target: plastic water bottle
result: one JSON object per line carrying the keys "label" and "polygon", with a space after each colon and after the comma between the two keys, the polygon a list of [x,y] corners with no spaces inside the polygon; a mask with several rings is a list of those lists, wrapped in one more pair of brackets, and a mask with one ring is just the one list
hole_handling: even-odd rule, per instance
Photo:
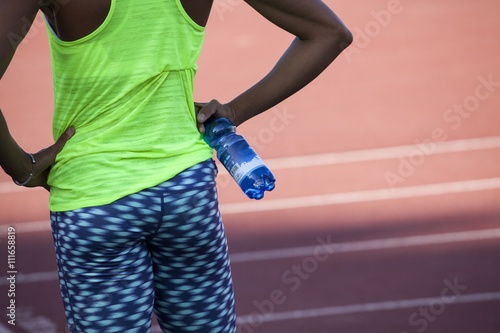
{"label": "plastic water bottle", "polygon": [[215,149],[217,153],[217,157],[241,188],[246,195],[251,199],[262,199],[265,191],[272,191],[275,187],[275,177],[248,143],[243,136],[236,134],[236,128],[228,119],[224,118],[216,119],[212,117],[205,122],[205,130],[204,139],[211,148]]}

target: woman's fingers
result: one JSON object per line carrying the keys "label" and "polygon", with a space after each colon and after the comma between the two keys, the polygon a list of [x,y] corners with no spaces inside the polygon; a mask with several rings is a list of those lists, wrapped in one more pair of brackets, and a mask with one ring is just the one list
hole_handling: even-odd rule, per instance
{"label": "woman's fingers", "polygon": [[213,115],[217,113],[218,109],[220,109],[221,105],[218,101],[215,99],[208,103],[196,103],[195,106],[201,106],[197,114],[197,118],[198,128],[199,132],[203,134],[205,133],[205,129],[204,122],[208,119]]}
{"label": "woman's fingers", "polygon": [[35,163],[33,166],[33,173],[31,181],[25,185],[29,187],[41,186],[49,190],[47,183],[47,179],[50,169],[50,168],[55,161],[58,153],[62,150],[64,146],[71,138],[75,134],[75,130],[72,126],[62,134],[54,144],[47,148],[42,150],[37,153],[33,155],[35,159]]}
{"label": "woman's fingers", "polygon": [[58,139],[54,144],[47,148],[40,151],[34,155],[36,159],[35,169],[35,173],[41,172],[51,166],[54,162],[58,153],[62,150],[67,141],[74,135],[75,129],[71,127],[65,131]]}
{"label": "woman's fingers", "polygon": [[214,115],[218,118],[225,118],[229,120],[237,126],[238,124],[236,115],[234,111],[226,104],[222,104],[217,100],[215,99],[208,103],[195,103],[196,112],[198,127],[200,133],[204,134],[205,130],[204,122],[212,116]]}

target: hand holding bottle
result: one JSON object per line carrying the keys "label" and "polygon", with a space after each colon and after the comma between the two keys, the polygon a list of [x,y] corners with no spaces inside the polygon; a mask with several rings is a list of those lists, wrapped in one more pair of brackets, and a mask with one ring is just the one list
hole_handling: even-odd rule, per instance
{"label": "hand holding bottle", "polygon": [[[204,139],[211,148],[215,149],[219,160],[249,198],[258,200],[263,198],[265,191],[272,191],[275,187],[275,177],[245,139],[240,135],[236,134],[236,126],[229,120],[225,118],[219,118],[220,114],[213,112],[207,120],[197,118],[199,122],[204,121],[204,123],[199,126],[200,132],[204,134]],[[222,109],[222,105],[216,101],[211,102],[213,110]],[[196,104],[201,109],[207,104]]]}

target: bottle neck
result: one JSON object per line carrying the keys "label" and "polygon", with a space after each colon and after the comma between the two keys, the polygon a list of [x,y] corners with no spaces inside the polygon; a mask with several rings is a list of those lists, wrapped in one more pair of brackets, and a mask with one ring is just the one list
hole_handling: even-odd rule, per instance
{"label": "bottle neck", "polygon": [[205,122],[206,130],[204,137],[205,140],[212,148],[217,149],[217,146],[219,146],[229,137],[236,134],[236,129],[234,125],[228,120],[224,118],[221,118],[212,120],[210,119]]}

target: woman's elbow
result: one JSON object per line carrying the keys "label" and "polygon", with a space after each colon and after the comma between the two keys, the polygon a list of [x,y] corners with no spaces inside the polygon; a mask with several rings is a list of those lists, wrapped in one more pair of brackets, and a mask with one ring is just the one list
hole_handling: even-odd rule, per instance
{"label": "woman's elbow", "polygon": [[344,29],[342,31],[341,36],[342,42],[345,46],[346,47],[352,44],[353,40],[353,35],[350,30],[346,27],[344,25]]}
{"label": "woman's elbow", "polygon": [[336,47],[340,46],[342,50],[346,48],[353,43],[353,35],[349,29],[344,25],[343,24],[339,24],[329,29],[328,38],[328,40],[334,45],[331,45]]}

